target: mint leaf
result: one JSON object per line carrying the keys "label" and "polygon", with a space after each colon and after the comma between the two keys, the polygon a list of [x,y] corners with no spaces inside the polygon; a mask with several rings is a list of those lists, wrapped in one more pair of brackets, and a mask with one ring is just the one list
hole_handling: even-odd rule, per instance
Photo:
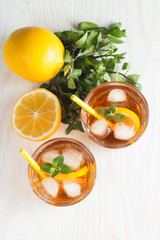
{"label": "mint leaf", "polygon": [[113,119],[114,117],[114,120],[118,122],[124,121],[128,118],[124,117],[126,116],[120,113],[115,113]]}
{"label": "mint leaf", "polygon": [[96,45],[97,43],[97,39],[98,33],[93,31],[92,31],[88,37],[86,41],[86,47],[87,49],[91,47],[93,45],[97,46]]}
{"label": "mint leaf", "polygon": [[140,75],[138,74],[131,74],[127,76],[129,80],[133,82],[133,83],[137,83],[140,77]]}
{"label": "mint leaf", "polygon": [[62,155],[59,156],[54,159],[53,159],[52,163],[53,167],[56,167],[54,168],[61,166],[62,165],[64,160],[64,156]]}
{"label": "mint leaf", "polygon": [[73,69],[73,71],[71,75],[73,78],[77,78],[77,77],[81,76],[82,72],[82,70],[80,69]]}
{"label": "mint leaf", "polygon": [[40,164],[40,168],[45,172],[49,173],[51,168],[53,167],[51,163],[45,163],[41,165]]}
{"label": "mint leaf", "polygon": [[116,109],[116,105],[115,104],[111,104],[109,108],[109,111],[113,113],[115,113]]}
{"label": "mint leaf", "polygon": [[76,87],[75,83],[72,77],[70,75],[68,82],[68,88],[71,89],[75,89]]}
{"label": "mint leaf", "polygon": [[73,40],[76,41],[77,39],[75,32],[74,33],[72,29],[70,30]]}
{"label": "mint leaf", "polygon": [[93,44],[91,47],[83,52],[81,52],[77,55],[77,59],[79,57],[85,56],[88,56],[92,54],[95,48],[95,47]]}
{"label": "mint leaf", "polygon": [[122,70],[129,70],[130,68],[130,64],[128,62],[124,62],[122,66]]}
{"label": "mint leaf", "polygon": [[71,67],[68,63],[64,68],[64,76],[66,76],[69,71],[71,68]]}
{"label": "mint leaf", "polygon": [[64,174],[68,174],[73,172],[72,171],[70,167],[64,164],[60,167],[60,168],[59,172]]}
{"label": "mint leaf", "polygon": [[84,37],[82,37],[77,41],[74,43],[79,47],[83,47],[84,43],[86,42],[87,36],[88,35],[87,32],[82,36]]}
{"label": "mint leaf", "polygon": [[106,116],[109,112],[109,110],[105,108],[97,108],[96,111],[98,114],[104,117],[106,117]]}
{"label": "mint leaf", "polygon": [[40,88],[43,88],[48,89],[48,84],[46,83],[44,83],[40,85]]}
{"label": "mint leaf", "polygon": [[123,76],[117,72],[116,75],[116,81],[124,82],[125,80]]}
{"label": "mint leaf", "polygon": [[65,63],[71,63],[71,56],[70,52],[66,49],[64,60]]}
{"label": "mint leaf", "polygon": [[110,80],[111,80],[109,75],[106,71],[104,74],[103,72],[103,79],[108,82],[110,82]]}
{"label": "mint leaf", "polygon": [[113,115],[112,114],[108,114],[106,117],[107,121],[108,120],[112,119]]}
{"label": "mint leaf", "polygon": [[81,30],[85,31],[93,29],[98,28],[98,25],[94,23],[90,22],[82,22],[78,24],[78,28]]}
{"label": "mint leaf", "polygon": [[112,42],[113,43],[119,44],[124,43],[124,41],[120,39],[114,38],[116,37],[108,36],[108,40]]}
{"label": "mint leaf", "polygon": [[97,45],[96,46],[98,47],[102,41],[102,35],[100,31],[97,38]]}
{"label": "mint leaf", "polygon": [[113,28],[109,30],[108,29],[108,34],[109,34],[117,38],[121,38],[122,36],[122,34],[120,28],[118,26]]}
{"label": "mint leaf", "polygon": [[56,176],[59,172],[57,169],[53,168],[50,169],[51,176],[52,178]]}

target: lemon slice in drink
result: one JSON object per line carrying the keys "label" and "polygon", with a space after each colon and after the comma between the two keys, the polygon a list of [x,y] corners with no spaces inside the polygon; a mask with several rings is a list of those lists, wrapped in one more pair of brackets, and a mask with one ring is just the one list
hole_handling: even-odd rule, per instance
{"label": "lemon slice in drink", "polygon": [[66,180],[80,177],[85,175],[88,171],[88,167],[86,166],[83,167],[83,168],[75,172],[74,172],[67,174],[58,173],[55,177],[57,179],[65,179]]}
{"label": "lemon slice in drink", "polygon": [[[125,115],[127,118],[127,116],[133,120],[135,124],[135,133],[139,130],[140,126],[140,122],[139,118],[136,113],[135,113],[129,109],[120,107],[117,107],[116,109],[116,113],[121,113]],[[125,122],[126,122],[128,121],[129,123],[129,119],[126,119]]]}

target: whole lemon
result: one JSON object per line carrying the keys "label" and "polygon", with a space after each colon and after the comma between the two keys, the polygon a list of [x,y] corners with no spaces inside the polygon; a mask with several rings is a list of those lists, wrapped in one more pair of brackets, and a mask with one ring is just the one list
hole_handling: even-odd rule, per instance
{"label": "whole lemon", "polygon": [[13,32],[9,37],[5,43],[3,50],[3,54],[6,65],[10,68],[11,72],[12,71],[21,77],[27,80],[34,82],[44,82],[49,80],[56,76],[63,66],[64,62],[64,47],[60,39],[54,34],[50,31],[46,29],[38,27],[24,27]]}

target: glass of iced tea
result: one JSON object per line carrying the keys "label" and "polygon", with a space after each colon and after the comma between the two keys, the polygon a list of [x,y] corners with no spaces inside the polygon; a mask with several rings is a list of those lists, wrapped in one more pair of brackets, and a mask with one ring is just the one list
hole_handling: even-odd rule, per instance
{"label": "glass of iced tea", "polygon": [[55,138],[44,143],[36,150],[32,156],[35,161],[40,165],[47,163],[52,163],[53,159],[57,158],[59,156],[63,155],[64,159],[64,163],[72,169],[72,173],[66,174],[59,174],[52,178],[50,175],[46,178],[43,179],[34,169],[31,165],[29,165],[28,172],[31,186],[33,190],[38,197],[43,200],[49,204],[57,206],[67,206],[75,204],[79,202],[85,198],[91,191],[93,187],[95,182],[96,166],[94,157],[87,147],[78,141],[70,138]]}
{"label": "glass of iced tea", "polygon": [[82,124],[86,132],[93,141],[100,145],[104,147],[111,148],[120,148],[125,147],[133,143],[138,140],[145,130],[148,122],[148,117],[149,113],[147,101],[140,91],[130,84],[122,82],[108,82],[100,85],[93,89],[86,97],[85,102],[99,113],[102,113],[102,119],[97,119],[89,113],[82,109],[81,116]]}

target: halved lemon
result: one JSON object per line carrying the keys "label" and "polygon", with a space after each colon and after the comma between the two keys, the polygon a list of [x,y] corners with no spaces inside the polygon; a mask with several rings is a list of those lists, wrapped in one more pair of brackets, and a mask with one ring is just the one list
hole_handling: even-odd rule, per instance
{"label": "halved lemon", "polygon": [[58,173],[55,177],[57,179],[66,179],[66,180],[80,177],[85,175],[88,171],[88,168],[89,167],[85,166],[83,168],[75,172],[74,172],[67,174]]}
{"label": "halved lemon", "polygon": [[60,104],[58,98],[54,94],[47,90],[42,88],[38,88],[40,89],[35,89],[27,92],[20,96],[20,97],[14,105],[12,112],[12,118],[11,118],[13,129],[22,137],[30,140],[37,141],[45,140],[46,139],[56,132],[60,124],[61,118],[61,109]]}

